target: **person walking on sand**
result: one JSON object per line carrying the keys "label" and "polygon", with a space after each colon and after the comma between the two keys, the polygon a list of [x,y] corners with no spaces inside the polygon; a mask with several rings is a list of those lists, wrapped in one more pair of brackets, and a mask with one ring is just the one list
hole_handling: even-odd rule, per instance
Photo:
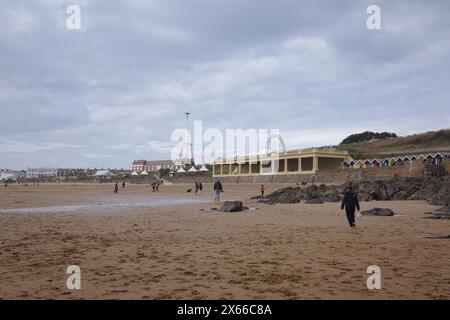
{"label": "person walking on sand", "polygon": [[203,186],[201,182],[199,182],[199,193],[202,194],[202,192]]}
{"label": "person walking on sand", "polygon": [[124,181],[122,184],[122,188],[124,189],[126,184],[125,183]]}
{"label": "person walking on sand", "polygon": [[195,195],[197,195],[199,190],[199,186],[198,182],[195,182]]}
{"label": "person walking on sand", "polygon": [[223,187],[220,181],[220,179],[217,179],[214,185],[214,201],[220,201],[220,195],[222,191],[223,193]]}
{"label": "person walking on sand", "polygon": [[116,181],[113,193],[117,193],[116,194],[118,193],[118,187],[119,189],[118,184]]}
{"label": "person walking on sand", "polygon": [[345,208],[348,221],[351,228],[355,228],[356,227],[355,222],[355,210],[356,208],[359,212],[360,211],[360,207],[359,202],[357,196],[353,191],[353,187],[350,185],[347,190],[347,191],[344,195],[341,206],[341,211]]}
{"label": "person walking on sand", "polygon": [[261,195],[261,199],[264,199],[264,195],[265,189],[263,184],[262,184],[260,189]]}

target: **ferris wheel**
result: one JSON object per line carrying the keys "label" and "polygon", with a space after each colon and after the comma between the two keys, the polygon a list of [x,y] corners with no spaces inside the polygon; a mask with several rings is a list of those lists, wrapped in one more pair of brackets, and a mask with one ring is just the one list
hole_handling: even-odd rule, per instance
{"label": "ferris wheel", "polygon": [[273,139],[277,139],[279,143],[279,148],[278,152],[283,152],[284,154],[287,150],[286,151],[286,146],[284,140],[282,136],[278,134],[272,134],[267,138],[266,147],[266,154],[271,154],[269,153],[273,152],[272,147],[272,141]]}

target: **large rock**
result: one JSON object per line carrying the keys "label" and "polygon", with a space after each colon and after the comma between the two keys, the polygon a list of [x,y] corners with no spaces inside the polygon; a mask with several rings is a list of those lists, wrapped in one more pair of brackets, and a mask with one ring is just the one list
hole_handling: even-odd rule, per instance
{"label": "large rock", "polygon": [[226,212],[238,212],[243,210],[243,203],[240,201],[225,201],[223,205],[219,210],[219,211]]}
{"label": "large rock", "polygon": [[368,216],[393,216],[395,215],[393,211],[391,209],[383,208],[374,208],[369,210],[361,212],[361,215]]}

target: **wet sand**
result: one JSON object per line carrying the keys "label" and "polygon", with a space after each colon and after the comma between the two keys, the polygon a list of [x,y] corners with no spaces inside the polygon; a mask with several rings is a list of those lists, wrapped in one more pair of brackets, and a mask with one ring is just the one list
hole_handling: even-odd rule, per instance
{"label": "wet sand", "polygon": [[[337,203],[269,205],[260,204],[249,198],[258,193],[259,185],[225,185],[224,199],[239,199],[258,210],[238,213],[222,213],[200,210],[213,208],[211,185],[205,185],[205,194],[198,196],[184,192],[190,185],[163,186],[158,194],[152,193],[149,186],[129,185],[114,196],[112,184],[98,185],[42,184],[38,186],[11,185],[0,190],[0,298],[111,299],[377,299],[387,298],[408,299],[450,299],[450,259],[449,240],[431,238],[450,234],[450,221],[423,219],[423,213],[437,208],[420,201],[362,202],[362,209],[387,206],[401,215],[396,217],[364,217],[357,219],[357,230],[350,230]],[[65,269],[70,265],[79,265],[81,269],[81,290],[67,290]],[[381,268],[381,290],[368,290],[366,286],[366,267],[374,264]],[[265,185],[267,193],[285,185]]]}

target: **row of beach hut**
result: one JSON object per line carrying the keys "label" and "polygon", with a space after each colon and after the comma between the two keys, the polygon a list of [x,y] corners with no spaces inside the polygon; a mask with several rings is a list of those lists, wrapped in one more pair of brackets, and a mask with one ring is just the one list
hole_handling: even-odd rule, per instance
{"label": "row of beach hut", "polygon": [[439,153],[434,154],[430,154],[424,155],[424,154],[408,156],[402,156],[390,158],[368,160],[370,159],[362,160],[347,160],[342,163],[342,167],[345,169],[375,168],[379,168],[386,167],[404,165],[409,163],[412,161],[418,161],[427,162],[434,165],[442,165],[444,162],[444,158],[448,158],[450,155],[443,155]]}

